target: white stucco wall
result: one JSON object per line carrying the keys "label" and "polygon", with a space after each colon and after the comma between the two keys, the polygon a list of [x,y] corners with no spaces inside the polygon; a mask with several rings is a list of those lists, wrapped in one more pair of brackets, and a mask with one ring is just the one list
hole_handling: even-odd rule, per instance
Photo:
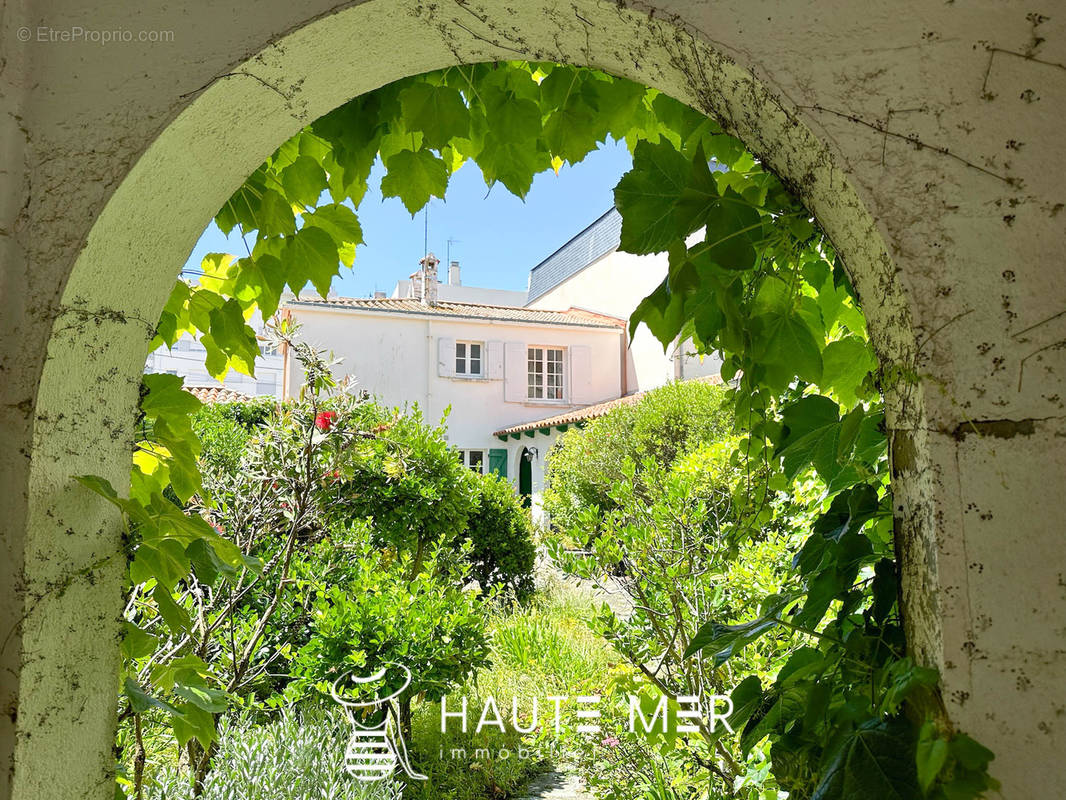
{"label": "white stucco wall", "polygon": [[[615,250],[598,259],[528,304],[529,308],[550,309],[581,308],[628,320],[638,304],[660,284],[667,274],[668,265],[666,253],[639,256]],[[692,355],[691,343],[673,344],[666,350],[646,326],[641,325],[628,344],[626,394],[652,389],[676,379],[716,374],[720,371],[720,360],[712,356],[701,359]]]}
{"label": "white stucco wall", "polygon": [[[449,442],[462,449],[486,449],[504,447],[493,432],[619,396],[621,384],[621,333],[620,329],[479,321],[435,316],[301,306],[295,304],[287,307],[302,326],[299,336],[313,346],[331,351],[340,361],[335,370],[338,377],[353,376],[362,387],[392,407],[418,403],[428,423],[437,423],[450,406],[447,426]],[[448,339],[479,342],[512,342],[568,349],[564,361],[566,398],[562,401],[506,401],[504,383],[511,378],[510,363],[506,364],[506,376],[490,378],[485,347],[485,378],[442,377],[438,364],[438,339]],[[569,347],[588,346],[591,355],[582,403],[574,389],[581,376],[571,375]],[[286,395],[293,396],[303,379],[299,364],[289,358]],[[516,377],[525,386],[525,358]]]}

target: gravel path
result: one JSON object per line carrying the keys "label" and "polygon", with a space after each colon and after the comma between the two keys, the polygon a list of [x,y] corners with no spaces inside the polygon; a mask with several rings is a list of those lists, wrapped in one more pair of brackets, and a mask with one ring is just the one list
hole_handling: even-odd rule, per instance
{"label": "gravel path", "polygon": [[517,795],[518,800],[594,800],[594,796],[583,788],[580,779],[564,764],[554,765],[550,771],[539,776],[531,781],[521,795]]}

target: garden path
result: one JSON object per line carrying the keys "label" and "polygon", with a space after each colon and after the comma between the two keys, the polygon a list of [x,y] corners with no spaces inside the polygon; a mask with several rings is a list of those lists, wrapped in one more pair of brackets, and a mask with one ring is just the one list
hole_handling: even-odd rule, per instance
{"label": "garden path", "polygon": [[594,800],[594,796],[584,788],[578,775],[566,764],[555,764],[551,770],[533,779],[526,788],[524,793],[519,796],[519,800]]}

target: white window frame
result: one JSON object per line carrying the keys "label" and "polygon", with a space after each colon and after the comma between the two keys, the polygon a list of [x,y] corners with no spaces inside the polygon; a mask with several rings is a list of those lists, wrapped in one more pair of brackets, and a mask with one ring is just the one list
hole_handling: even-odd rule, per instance
{"label": "white window frame", "polygon": [[459,449],[460,463],[465,467],[482,474],[486,474],[488,466],[488,450],[479,448],[473,448],[471,449]]}
{"label": "white window frame", "polygon": [[[526,397],[528,401],[554,403],[565,402],[567,397],[566,364],[566,347],[554,345],[528,345],[526,349],[527,359],[526,382]],[[548,371],[552,365],[557,365],[557,370]],[[550,356],[554,353],[558,353],[558,360]],[[536,378],[540,378],[539,385]]]}
{"label": "white window frame", "polygon": [[[486,347],[484,342],[478,341],[460,340],[455,342],[455,369],[454,373],[455,377],[472,378],[485,378]],[[476,346],[478,355],[476,360],[473,356],[473,350]],[[471,369],[475,361],[478,368],[476,372]],[[459,368],[462,363],[462,369]]]}

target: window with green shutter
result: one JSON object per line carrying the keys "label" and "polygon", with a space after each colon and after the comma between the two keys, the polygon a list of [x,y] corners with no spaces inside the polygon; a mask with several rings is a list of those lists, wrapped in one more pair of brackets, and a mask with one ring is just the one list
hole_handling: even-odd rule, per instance
{"label": "window with green shutter", "polygon": [[507,449],[489,449],[489,471],[503,478],[507,478]]}

